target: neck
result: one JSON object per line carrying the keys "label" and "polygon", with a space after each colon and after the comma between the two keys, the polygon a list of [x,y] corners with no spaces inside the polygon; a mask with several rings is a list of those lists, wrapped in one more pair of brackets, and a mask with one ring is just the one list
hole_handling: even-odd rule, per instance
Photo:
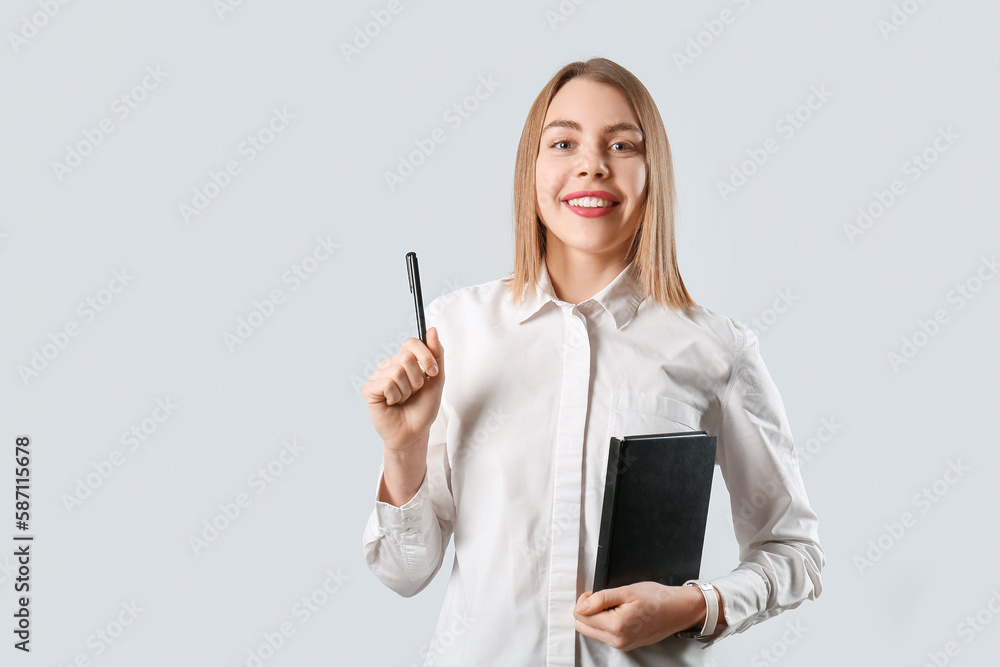
{"label": "neck", "polygon": [[545,259],[546,266],[553,289],[558,298],[569,303],[578,304],[592,297],[603,289],[624,270],[628,263],[623,255],[618,253],[596,254],[584,253],[559,245],[547,247]]}

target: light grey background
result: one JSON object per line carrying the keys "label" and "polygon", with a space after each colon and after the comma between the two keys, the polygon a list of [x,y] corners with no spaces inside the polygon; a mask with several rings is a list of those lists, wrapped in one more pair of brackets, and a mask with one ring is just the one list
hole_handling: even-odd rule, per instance
{"label": "light grey background", "polygon": [[[995,209],[1000,6],[989,2],[572,2],[408,2],[327,3],[248,0],[221,10],[223,1],[116,3],[12,0],[2,9],[2,200],[0,224],[0,415],[2,419],[0,602],[3,665],[242,665],[283,622],[295,630],[265,665],[419,665],[442,600],[451,558],[428,590],[408,601],[383,588],[362,562],[360,537],[373,503],[380,448],[358,389],[376,361],[414,331],[402,255],[420,253],[425,297],[500,277],[512,268],[510,204],[514,152],[527,109],[544,82],[565,62],[602,54],[638,74],[658,102],[671,141],[678,186],[680,266],[695,301],[754,326],[786,405],[828,558],[821,598],[720,644],[719,665],[928,664],[983,665],[1000,649],[1000,577],[996,572],[998,311],[1000,280],[984,280],[1000,250]],[[32,437],[32,654],[13,651],[13,442],[24,433]],[[716,487],[703,572],[708,577],[726,572],[738,562],[724,486]],[[771,137],[780,147],[725,201],[717,186]],[[242,492],[252,502],[198,554],[189,541]],[[392,190],[384,177],[439,127],[447,138]],[[880,218],[852,239],[845,229],[898,178],[904,188]],[[225,339],[275,289],[285,299],[241,345]],[[241,170],[188,222],[181,211],[232,160]],[[68,174],[54,168],[104,120],[114,127]],[[926,150],[937,160],[913,182],[905,163]],[[271,141],[250,162],[240,144],[258,133]],[[795,110],[807,118],[790,138],[776,124]],[[296,288],[282,276],[302,263],[316,270]],[[367,27],[375,36],[348,59],[343,48]],[[444,115],[462,101],[476,108],[457,126]],[[150,434],[132,452],[121,436],[133,426]],[[706,45],[692,63],[677,65],[690,40]],[[251,475],[269,464],[282,473],[263,487]],[[177,405],[161,424],[152,420],[159,400]],[[24,374],[36,352],[51,357],[36,375]],[[312,595],[323,602],[306,619],[297,603]],[[487,99],[467,100],[483,79],[493,82]],[[108,645],[96,631],[116,632],[119,618],[132,622]],[[829,99],[803,111],[813,89],[828,91]],[[319,238],[338,247],[312,264]],[[98,473],[117,449],[120,463],[106,479]],[[84,501],[73,495],[89,478],[97,486]],[[273,464],[292,439],[301,451]],[[106,302],[89,320],[87,298]],[[124,118],[122,94],[135,105]]]}

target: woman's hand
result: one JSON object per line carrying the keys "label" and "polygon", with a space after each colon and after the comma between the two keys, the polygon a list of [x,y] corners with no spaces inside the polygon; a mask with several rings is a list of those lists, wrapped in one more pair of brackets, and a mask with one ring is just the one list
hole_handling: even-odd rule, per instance
{"label": "woman's hand", "polygon": [[[575,628],[578,632],[624,651],[658,642],[675,633],[696,627],[700,629],[706,614],[705,599],[701,590],[694,586],[666,586],[653,582],[643,582],[592,593],[586,592],[581,595],[574,610]],[[718,627],[724,627],[724,619],[720,618]]]}
{"label": "woman's hand", "polygon": [[427,345],[412,337],[405,341],[396,355],[379,363],[376,370],[368,379],[361,391],[368,405],[371,420],[387,450],[398,453],[422,446],[426,447],[429,431],[439,409],[444,380],[443,348],[440,343],[436,328],[427,330]]}
{"label": "woman's hand", "polygon": [[396,355],[379,363],[377,369],[369,378],[362,389],[374,427],[384,443],[383,458],[383,474],[377,499],[399,507],[403,505],[417,493],[425,477],[427,451],[430,428],[439,410],[444,382],[444,367],[443,350],[434,327],[427,330],[427,346],[415,337],[405,341]]}

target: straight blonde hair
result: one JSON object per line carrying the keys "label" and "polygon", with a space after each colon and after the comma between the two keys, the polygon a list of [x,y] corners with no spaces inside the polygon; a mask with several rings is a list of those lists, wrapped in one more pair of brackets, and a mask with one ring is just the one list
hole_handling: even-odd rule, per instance
{"label": "straight blonde hair", "polygon": [[663,123],[655,103],[645,86],[630,71],[612,61],[602,57],[568,64],[558,71],[537,96],[528,113],[517,150],[514,179],[513,210],[515,237],[515,265],[512,274],[503,280],[515,303],[520,303],[527,291],[536,289],[546,248],[546,230],[537,213],[535,171],[544,119],[552,99],[566,83],[575,78],[582,78],[611,86],[620,92],[632,106],[645,140],[647,168],[645,199],[639,213],[642,219],[625,260],[635,263],[642,291],[664,307],[686,309],[696,305],[686,290],[678,268],[675,238],[675,218],[676,196],[670,148]]}

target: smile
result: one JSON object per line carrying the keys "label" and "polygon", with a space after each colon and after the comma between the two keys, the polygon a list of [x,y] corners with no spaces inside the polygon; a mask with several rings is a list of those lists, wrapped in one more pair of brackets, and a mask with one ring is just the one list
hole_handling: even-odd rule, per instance
{"label": "smile", "polygon": [[621,203],[609,192],[602,190],[592,190],[580,192],[570,192],[563,201],[568,209],[582,218],[598,218],[611,212]]}
{"label": "smile", "polygon": [[621,203],[610,193],[605,191],[580,191],[571,193],[562,200],[569,210],[579,216],[589,218],[599,217],[607,214]]}
{"label": "smile", "polygon": [[583,197],[569,200],[565,200],[567,204],[571,206],[591,208],[602,208],[617,205],[618,202],[594,197]]}

